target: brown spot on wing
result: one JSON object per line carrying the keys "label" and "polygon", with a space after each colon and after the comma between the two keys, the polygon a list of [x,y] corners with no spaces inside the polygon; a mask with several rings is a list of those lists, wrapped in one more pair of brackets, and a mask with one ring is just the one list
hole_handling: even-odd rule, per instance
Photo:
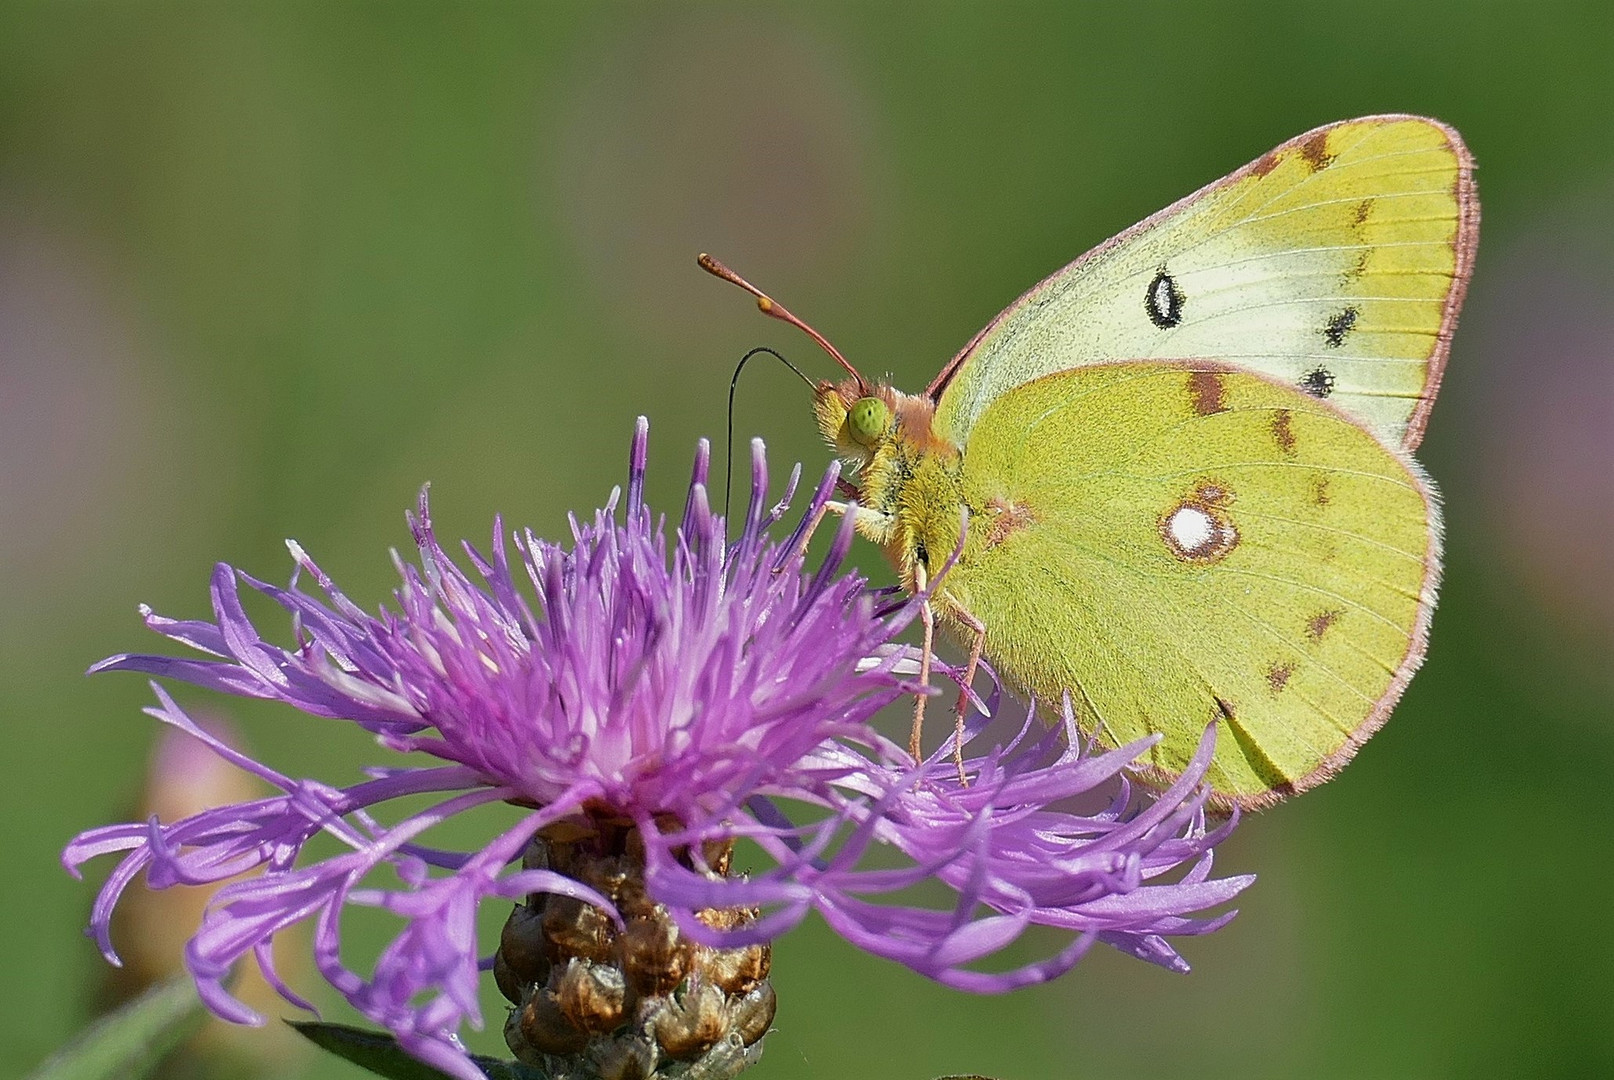
{"label": "brown spot on wing", "polygon": [[1328,130],[1319,130],[1298,146],[1301,156],[1311,173],[1315,173],[1329,166],[1335,160],[1335,155],[1329,153],[1327,148],[1328,138]]}
{"label": "brown spot on wing", "polygon": [[1272,423],[1272,433],[1280,451],[1286,457],[1292,458],[1295,454],[1296,438],[1292,428],[1292,417],[1289,409],[1279,409],[1273,414]]}
{"label": "brown spot on wing", "polygon": [[1311,617],[1307,623],[1307,635],[1314,642],[1320,642],[1329,629],[1337,622],[1341,613],[1337,611],[1325,610]]}
{"label": "brown spot on wing", "polygon": [[1225,411],[1223,377],[1219,371],[1192,371],[1189,376],[1188,387],[1193,408],[1198,415],[1205,416]]}
{"label": "brown spot on wing", "polygon": [[1343,277],[1344,284],[1349,285],[1364,276],[1373,255],[1373,248],[1365,248],[1360,252],[1352,266]]}
{"label": "brown spot on wing", "polygon": [[1234,493],[1224,484],[1214,479],[1206,479],[1200,481],[1194,490],[1194,500],[1208,507],[1226,508],[1231,505],[1235,498]]}
{"label": "brown spot on wing", "polygon": [[[1366,243],[1367,237],[1366,223],[1376,201],[1370,197],[1361,200],[1354,209],[1350,224],[1351,233],[1359,243]],[[1358,254],[1351,267],[1343,276],[1344,283],[1348,285],[1364,276],[1374,250],[1370,247],[1365,247]]]}
{"label": "brown spot on wing", "polygon": [[1263,178],[1272,172],[1278,165],[1281,159],[1276,149],[1265,154],[1250,167],[1251,174],[1257,178]]}
{"label": "brown spot on wing", "polygon": [[1326,474],[1320,474],[1313,481],[1311,488],[1311,497],[1314,504],[1318,506],[1327,506],[1331,500],[1330,489],[1331,478]]}
{"label": "brown spot on wing", "polygon": [[987,503],[987,512],[991,521],[986,537],[987,548],[996,547],[1014,533],[1028,528],[1041,519],[1030,506],[1022,503],[1012,503],[1000,497],[994,497]]}
{"label": "brown spot on wing", "polygon": [[1266,676],[1269,687],[1275,693],[1281,692],[1286,686],[1295,671],[1295,665],[1291,660],[1274,665],[1268,669]]}

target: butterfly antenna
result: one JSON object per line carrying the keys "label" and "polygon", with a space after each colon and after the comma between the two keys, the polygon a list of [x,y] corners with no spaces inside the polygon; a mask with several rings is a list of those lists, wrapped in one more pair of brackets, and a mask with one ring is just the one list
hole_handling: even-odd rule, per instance
{"label": "butterfly antenna", "polygon": [[780,320],[798,328],[807,334],[842,366],[857,382],[861,393],[866,395],[870,390],[866,380],[824,336],[718,260],[708,254],[702,253],[698,257],[698,264],[710,274],[737,286],[756,297],[758,308],[766,315]]}
{"label": "butterfly antenna", "polygon": [[811,387],[815,387],[813,381],[791,362],[769,347],[762,346],[753,348],[744,354],[737,365],[732,378],[728,398],[728,413],[724,516],[726,521],[729,515],[733,464],[734,426],[734,403],[738,380],[742,371],[749,360],[759,354],[767,354],[777,359],[796,374]]}

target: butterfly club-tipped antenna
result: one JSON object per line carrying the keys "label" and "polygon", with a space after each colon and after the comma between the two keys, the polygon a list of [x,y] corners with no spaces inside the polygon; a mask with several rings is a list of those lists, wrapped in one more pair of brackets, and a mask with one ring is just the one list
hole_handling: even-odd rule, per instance
{"label": "butterfly club-tipped antenna", "polygon": [[807,334],[856,380],[861,395],[867,396],[870,392],[870,385],[857,369],[820,333],[718,260],[705,252],[698,256],[698,264],[710,274],[739,287],[756,298],[758,307],[764,314],[794,326]]}

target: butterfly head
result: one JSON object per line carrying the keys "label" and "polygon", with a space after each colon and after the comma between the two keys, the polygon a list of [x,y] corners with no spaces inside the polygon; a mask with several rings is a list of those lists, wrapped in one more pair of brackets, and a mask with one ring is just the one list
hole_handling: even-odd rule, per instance
{"label": "butterfly head", "polygon": [[820,430],[827,443],[844,459],[854,472],[863,471],[884,445],[899,434],[898,416],[905,397],[887,385],[866,385],[853,378],[836,383],[824,381],[817,385],[814,396],[814,409]]}
{"label": "butterfly head", "polygon": [[881,441],[890,437],[896,394],[889,386],[861,386],[856,379],[846,379],[837,384],[826,380],[817,384],[814,394],[814,410],[821,433],[830,446],[856,471],[867,465]]}
{"label": "butterfly head", "polygon": [[900,450],[903,454],[928,453],[957,456],[957,449],[939,439],[932,431],[934,405],[928,398],[903,393],[885,383],[871,384],[848,378],[836,384],[826,380],[816,385],[814,407],[821,433],[829,445],[856,471],[865,471],[874,462]]}

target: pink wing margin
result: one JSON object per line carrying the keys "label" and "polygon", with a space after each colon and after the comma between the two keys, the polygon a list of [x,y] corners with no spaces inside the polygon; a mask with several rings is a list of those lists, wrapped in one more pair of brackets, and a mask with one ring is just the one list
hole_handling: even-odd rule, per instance
{"label": "pink wing margin", "polygon": [[1477,247],[1480,212],[1472,156],[1457,130],[1439,121],[1414,114],[1380,114],[1340,121],[1310,130],[1287,141],[1252,162],[1186,196],[1095,247],[1033,285],[978,332],[932,380],[924,394],[937,404],[943,392],[983,339],[1007,317],[1021,308],[1042,286],[1095,257],[1127,241],[1204,196],[1253,174],[1269,172],[1278,156],[1328,132],[1347,125],[1417,121],[1441,131],[1459,164],[1453,194],[1459,209],[1452,284],[1447,294],[1434,348],[1427,362],[1426,380],[1402,441],[1402,448],[1409,451],[1419,446],[1439,388],[1459,314],[1467,290]]}

